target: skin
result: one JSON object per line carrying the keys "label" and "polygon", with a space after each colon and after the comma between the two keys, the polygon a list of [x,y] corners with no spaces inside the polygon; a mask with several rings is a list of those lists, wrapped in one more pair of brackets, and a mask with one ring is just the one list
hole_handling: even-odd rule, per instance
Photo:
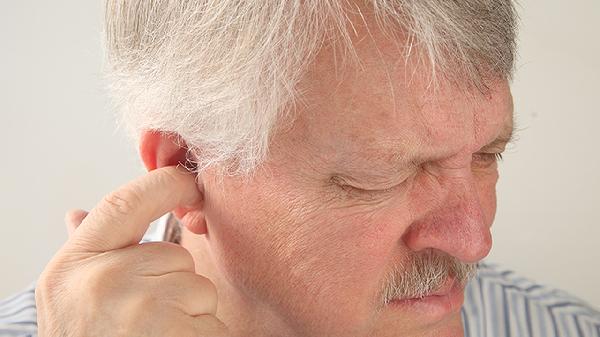
{"label": "skin", "polygon": [[[220,182],[214,170],[203,171],[198,180],[198,188],[204,192],[203,207],[189,211],[182,243],[194,256],[197,272],[215,282],[219,297],[217,316],[231,329],[233,335],[290,336],[379,336],[463,336],[458,308],[450,315],[433,322],[416,310],[380,310],[376,298],[380,285],[393,266],[406,262],[410,252],[432,249],[452,256],[464,262],[476,262],[487,256],[492,244],[490,230],[496,209],[495,189],[498,173],[494,153],[502,152],[512,131],[512,101],[507,80],[499,78],[488,80],[490,91],[485,94],[458,88],[441,80],[434,94],[425,71],[417,69],[414,62],[404,63],[396,44],[388,40],[379,32],[356,24],[359,32],[354,45],[364,67],[348,67],[336,74],[332,49],[322,50],[300,85],[304,93],[292,127],[279,131],[273,139],[268,159],[251,178],[226,177]],[[173,155],[142,145],[142,151],[172,161]],[[170,143],[167,138],[157,143]]]}
{"label": "skin", "polygon": [[[486,257],[491,247],[490,229],[496,209],[495,186],[499,176],[494,154],[502,152],[512,133],[512,100],[506,79],[490,77],[486,94],[458,88],[442,80],[432,92],[427,71],[417,67],[414,59],[404,63],[397,45],[375,29],[354,22],[357,33],[353,42],[363,66],[346,68],[338,73],[332,49],[323,48],[299,85],[304,94],[291,127],[278,130],[272,140],[268,160],[250,177],[229,176],[219,179],[216,168],[204,171],[195,179],[177,178],[177,187],[160,177],[166,170],[125,187],[118,198],[107,199],[87,216],[85,212],[71,212],[67,217],[71,238],[46,269],[36,293],[41,330],[67,326],[77,329],[73,336],[101,335],[120,321],[133,329],[126,335],[142,329],[162,335],[259,336],[312,337],[463,336],[459,307],[443,317],[432,318],[414,308],[392,309],[377,301],[384,277],[396,266],[407,264],[412,253],[430,250],[449,255],[463,262],[476,262]],[[184,161],[186,150],[174,136],[149,131],[142,135],[140,153],[145,164],[150,171]],[[182,246],[190,255],[170,246],[137,245],[149,221],[168,208],[184,223]],[[94,317],[83,317],[80,298],[83,294],[95,300]],[[128,198],[132,216],[114,209],[123,197]],[[150,278],[159,269],[177,276],[168,281]],[[192,195],[186,203],[177,201],[178,190]],[[127,298],[143,304],[132,315]],[[56,284],[76,284],[76,290],[60,291]],[[108,314],[121,307],[110,319],[96,319],[99,312]],[[168,305],[180,306],[186,304],[185,316]],[[67,311],[80,313],[68,320],[61,319]],[[185,265],[186,274],[176,274],[177,264]],[[104,280],[90,286],[77,280]],[[146,271],[139,262],[150,261]],[[205,277],[190,278],[191,272]],[[153,216],[143,214],[153,208]],[[186,265],[191,255],[193,267]]]}
{"label": "skin", "polygon": [[187,249],[173,243],[165,242],[139,243],[150,222],[169,211],[194,208],[201,202],[202,197],[195,185],[193,176],[181,168],[167,167],[152,172],[131,182],[108,195],[89,213],[82,211],[69,212],[66,217],[69,231],[69,239],[54,256],[41,274],[36,285],[35,296],[37,319],[37,335],[44,337],[69,336],[73,337],[120,336],[183,336],[200,336],[223,337],[231,336],[226,327],[215,315],[217,306],[217,293],[212,282],[195,272],[195,262]]}

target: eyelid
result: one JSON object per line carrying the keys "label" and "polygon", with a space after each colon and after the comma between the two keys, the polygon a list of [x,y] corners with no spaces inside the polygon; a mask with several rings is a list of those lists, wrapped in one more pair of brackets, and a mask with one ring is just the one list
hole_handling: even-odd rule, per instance
{"label": "eyelid", "polygon": [[472,165],[475,167],[484,169],[485,168],[489,168],[493,165],[497,164],[498,162],[503,161],[503,157],[502,152],[480,152],[473,154],[473,158]]}
{"label": "eyelid", "polygon": [[480,152],[485,153],[489,153],[496,152],[501,153],[505,151],[509,146],[515,145],[518,140],[518,134],[520,130],[515,127],[513,127],[511,134],[507,137],[502,137],[480,149]]}
{"label": "eyelid", "polygon": [[[368,191],[376,191],[390,188],[388,187],[379,187],[369,188],[364,185],[377,186],[393,186],[397,184],[398,179],[391,179],[382,177],[374,176],[369,178],[365,177],[361,179],[354,178],[350,176],[342,174],[337,174],[332,176],[330,180],[333,183],[340,186],[349,186],[358,189]],[[379,183],[375,182],[379,180]]]}
{"label": "eyelid", "polygon": [[407,177],[398,183],[394,183],[392,186],[379,188],[365,188],[360,186],[356,183],[348,182],[343,176],[335,175],[330,178],[330,182],[345,190],[348,192],[355,191],[359,193],[366,194],[372,194],[376,193],[379,194],[384,195],[391,192],[406,183],[406,182],[411,176]]}

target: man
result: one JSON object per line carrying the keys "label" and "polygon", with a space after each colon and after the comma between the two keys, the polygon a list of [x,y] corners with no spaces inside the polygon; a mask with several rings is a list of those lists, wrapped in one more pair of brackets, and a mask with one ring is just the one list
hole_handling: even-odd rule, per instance
{"label": "man", "polygon": [[[515,16],[511,1],[320,1],[169,1],[107,1],[106,28],[111,89],[128,123],[139,137],[140,155],[150,173],[109,195],[89,213],[78,211],[67,214],[70,238],[44,270],[33,290],[1,303],[5,335],[72,336],[356,336],[599,336],[600,314],[586,304],[563,293],[551,291],[488,265],[477,265],[491,250],[490,228],[496,209],[497,161],[513,134],[513,110],[508,81],[513,67]],[[169,242],[141,242],[150,222],[171,211],[182,224],[180,235]]]}

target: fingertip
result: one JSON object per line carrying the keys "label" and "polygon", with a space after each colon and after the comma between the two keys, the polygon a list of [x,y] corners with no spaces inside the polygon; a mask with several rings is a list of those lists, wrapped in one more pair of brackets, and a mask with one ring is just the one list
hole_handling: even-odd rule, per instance
{"label": "fingertip", "polygon": [[69,220],[76,222],[80,219],[87,218],[78,230],[81,243],[80,249],[98,252],[118,249],[139,243],[151,223],[166,213],[178,207],[191,208],[187,205],[197,206],[203,198],[197,186],[194,175],[181,168],[170,166],[156,169],[114,191],[107,196],[88,214],[83,215],[78,211],[69,214]]}
{"label": "fingertip", "polygon": [[85,218],[88,214],[88,212],[84,210],[78,209],[74,209],[66,212],[65,217],[65,223],[70,226],[72,226],[76,228]]}
{"label": "fingertip", "polygon": [[183,181],[186,188],[178,190],[181,191],[188,191],[183,195],[186,196],[179,205],[185,207],[193,208],[203,202],[203,197],[202,184],[198,180],[198,174],[193,171],[191,171],[180,165],[167,167],[161,169],[175,175],[177,180]]}

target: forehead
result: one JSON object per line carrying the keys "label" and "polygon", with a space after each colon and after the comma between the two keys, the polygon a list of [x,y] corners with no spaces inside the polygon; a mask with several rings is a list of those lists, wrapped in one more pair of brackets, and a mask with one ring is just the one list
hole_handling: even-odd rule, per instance
{"label": "forehead", "polygon": [[400,44],[391,42],[373,28],[363,37],[359,28],[354,47],[361,64],[344,63],[333,48],[323,48],[301,83],[303,110],[299,117],[299,127],[304,133],[302,137],[315,146],[326,155],[334,158],[355,152],[361,154],[361,158],[369,161],[369,156],[408,157],[414,156],[437,157],[448,156],[461,151],[475,151],[512,129],[512,100],[507,81],[502,79],[489,82],[489,91],[485,94],[475,90],[467,90],[445,80],[441,77],[433,84],[431,73],[427,67],[420,66],[417,58],[405,60]]}

